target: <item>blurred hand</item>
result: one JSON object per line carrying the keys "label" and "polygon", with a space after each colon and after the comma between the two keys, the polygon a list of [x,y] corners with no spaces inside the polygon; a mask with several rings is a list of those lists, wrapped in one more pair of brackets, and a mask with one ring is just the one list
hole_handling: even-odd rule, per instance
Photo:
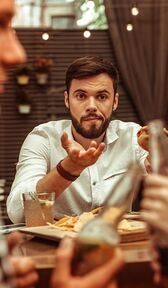
{"label": "blurred hand", "polygon": [[74,243],[72,239],[63,239],[60,245],[56,252],[56,267],[52,273],[51,282],[51,288],[96,288],[118,288],[115,280],[115,276],[124,263],[122,254],[121,250],[118,248],[115,249],[113,258],[106,263],[87,274],[83,276],[71,276],[71,263],[73,256],[74,247]]}
{"label": "blurred hand", "polygon": [[38,280],[38,275],[35,269],[35,264],[33,260],[29,257],[25,257],[21,256],[22,257],[17,257],[11,256],[10,260],[13,268],[14,274],[14,287],[21,288],[32,288],[36,283]]}
{"label": "blurred hand", "polygon": [[145,176],[144,182],[144,186],[143,199],[141,202],[141,209],[142,219],[148,223],[148,224],[156,229],[159,229],[168,240],[168,177],[166,176],[152,174]]}
{"label": "blurred hand", "polygon": [[12,252],[12,249],[20,242],[22,238],[20,233],[18,232],[13,232],[7,237],[8,247],[10,252]]}
{"label": "blurred hand", "polygon": [[151,244],[150,251],[152,260],[151,262],[151,266],[154,273],[154,283],[159,284],[161,280],[161,266],[159,260],[159,255],[157,249],[154,244],[152,240],[151,242]]}
{"label": "blurred hand", "polygon": [[143,199],[141,202],[141,216],[144,221],[146,221],[153,230],[152,237],[152,243],[151,252],[152,260],[151,265],[154,272],[154,282],[158,284],[161,280],[161,267],[159,259],[159,254],[157,250],[157,246],[164,242],[164,246],[167,242],[168,247],[168,177],[160,175],[151,174],[146,176],[144,182],[144,188]]}
{"label": "blurred hand", "polygon": [[[35,269],[35,264],[32,258],[26,257],[21,256],[21,257],[10,256],[10,260],[14,275],[14,287],[21,288],[32,288],[32,287],[38,280],[38,275]],[[17,232],[13,232],[15,233],[11,233],[7,239],[10,252],[21,240],[21,235]]]}

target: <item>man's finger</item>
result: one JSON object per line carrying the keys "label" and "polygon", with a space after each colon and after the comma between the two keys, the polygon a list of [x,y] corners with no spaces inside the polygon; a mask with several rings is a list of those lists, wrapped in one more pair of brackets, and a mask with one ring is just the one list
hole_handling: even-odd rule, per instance
{"label": "man's finger", "polygon": [[96,157],[100,156],[103,151],[105,147],[105,143],[101,143],[98,147],[94,153],[94,157]]}
{"label": "man's finger", "polygon": [[64,132],[61,137],[61,142],[62,146],[66,151],[67,149],[69,144],[68,137],[67,133]]}

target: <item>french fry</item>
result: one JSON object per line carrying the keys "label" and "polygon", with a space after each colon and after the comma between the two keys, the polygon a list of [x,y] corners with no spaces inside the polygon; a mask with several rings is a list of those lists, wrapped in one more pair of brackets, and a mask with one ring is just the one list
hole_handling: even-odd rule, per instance
{"label": "french fry", "polygon": [[64,217],[60,219],[56,222],[54,224],[48,223],[47,223],[50,227],[63,230],[66,231],[73,231],[77,232],[80,231],[84,224],[89,220],[93,218],[101,211],[102,207],[97,207],[89,212],[85,212],[78,216],[74,216],[64,215]]}
{"label": "french fry", "polygon": [[103,207],[98,207],[92,210],[91,209],[91,213],[96,214],[100,213]]}

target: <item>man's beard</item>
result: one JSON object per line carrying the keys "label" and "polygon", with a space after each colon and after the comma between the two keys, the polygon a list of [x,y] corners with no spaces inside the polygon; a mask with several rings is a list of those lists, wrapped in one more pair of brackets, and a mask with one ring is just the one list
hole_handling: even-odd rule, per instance
{"label": "man's beard", "polygon": [[[111,120],[111,117],[104,120],[105,119],[101,116],[98,116],[93,113],[91,113],[88,115],[84,117],[81,117],[80,122],[70,113],[72,122],[73,125],[78,134],[79,134],[84,137],[90,139],[95,139],[101,136],[106,130]],[[92,124],[89,129],[84,129],[86,128],[82,127],[82,122],[89,117],[96,117],[101,120],[98,121],[102,121],[102,123],[97,129],[96,124]]]}

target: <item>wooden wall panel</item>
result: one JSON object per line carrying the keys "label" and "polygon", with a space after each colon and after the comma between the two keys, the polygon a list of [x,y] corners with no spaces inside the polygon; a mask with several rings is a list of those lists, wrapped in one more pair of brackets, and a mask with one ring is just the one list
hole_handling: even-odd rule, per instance
{"label": "wooden wall panel", "polygon": [[[17,33],[28,55],[28,63],[31,65],[36,57],[41,56],[51,57],[54,61],[54,65],[51,70],[52,77],[49,86],[45,87],[41,87],[36,84],[34,71],[31,72],[30,82],[26,88],[27,93],[32,97],[32,111],[30,115],[20,115],[17,110],[16,105],[16,97],[18,86],[15,80],[15,76],[17,69],[12,69],[9,74],[10,74],[5,93],[0,99],[1,106],[0,125],[0,160],[0,178],[6,178],[6,193],[8,193],[15,173],[15,163],[17,162],[19,150],[22,143],[28,132],[31,131],[34,126],[46,121],[50,121],[52,119],[57,119],[68,118],[67,110],[64,105],[63,92],[65,88],[64,80],[67,67],[75,58],[87,55],[99,55],[106,59],[111,60],[116,66],[115,56],[112,48],[107,30],[92,30],[92,36],[88,39],[84,39],[82,30],[48,30],[50,37],[48,41],[44,41],[41,37],[43,30],[37,29],[18,29]],[[121,82],[119,84],[120,97],[119,108],[113,117],[126,121],[132,121],[139,122],[139,120],[133,105],[126,92]]]}

